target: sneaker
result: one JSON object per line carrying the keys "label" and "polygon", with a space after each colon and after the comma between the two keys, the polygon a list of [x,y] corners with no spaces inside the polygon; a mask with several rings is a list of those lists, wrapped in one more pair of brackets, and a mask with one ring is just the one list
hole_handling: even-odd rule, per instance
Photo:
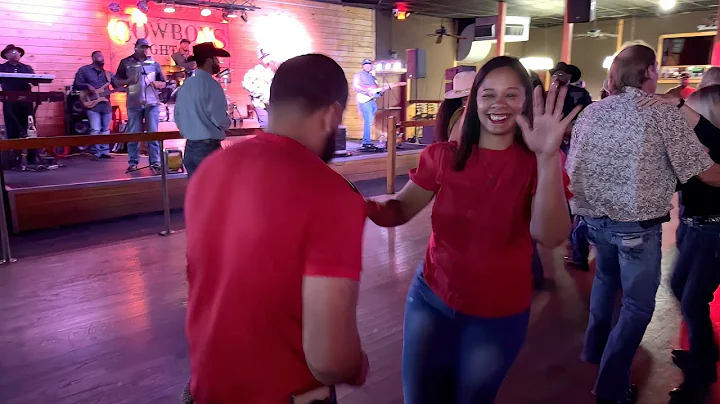
{"label": "sneaker", "polygon": [[100,159],[112,159],[113,157],[112,155],[108,154],[103,154],[97,157]]}
{"label": "sneaker", "polygon": [[138,170],[138,165],[136,164],[129,164],[127,169],[126,172],[127,173],[133,172]]}
{"label": "sneaker", "polygon": [[160,164],[154,163],[156,164],[152,164],[150,167],[154,175],[159,175],[162,173],[162,169]]}

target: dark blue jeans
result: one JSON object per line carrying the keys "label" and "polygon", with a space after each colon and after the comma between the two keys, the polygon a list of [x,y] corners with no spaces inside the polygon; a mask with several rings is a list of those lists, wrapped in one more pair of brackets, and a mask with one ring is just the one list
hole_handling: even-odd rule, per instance
{"label": "dark blue jeans", "polygon": [[[653,314],[655,306],[655,296],[660,282],[661,272],[661,224],[646,228],[637,222],[619,222],[606,218],[586,218],[589,238],[596,248],[596,270],[590,298],[590,314],[582,354],[583,361],[600,365],[594,391],[599,398],[620,401],[624,399],[630,386],[630,371],[633,359]],[[617,323],[613,324],[616,300],[620,291],[624,294]]]}
{"label": "dark blue jeans", "polygon": [[362,144],[367,145],[372,144],[371,136],[372,126],[374,122],[375,113],[377,112],[378,108],[376,101],[373,100],[365,103],[359,103],[358,106],[360,112],[363,118],[363,137]]}
{"label": "dark blue jeans", "polygon": [[185,151],[183,157],[183,165],[184,165],[188,175],[188,179],[192,176],[202,161],[214,151],[222,148],[220,140],[188,140],[186,142]]}
{"label": "dark blue jeans", "polygon": [[502,382],[518,354],[524,342],[529,322],[529,310],[515,316],[496,318],[483,318],[460,313],[447,306],[429,287],[423,277],[421,264],[417,275],[413,280],[408,294],[405,313],[402,361],[402,375],[405,404],[486,404],[493,403]]}
{"label": "dark blue jeans", "polygon": [[716,363],[718,359],[718,349],[715,342],[713,328],[710,318],[710,310],[709,303],[713,300],[714,294],[720,284],[720,224],[700,224],[691,222],[686,224],[684,237],[679,247],[680,251],[671,283],[673,293],[680,302],[681,311],[688,330],[690,349],[689,361],[683,369],[685,376],[685,386],[705,388],[715,382],[717,377]]}
{"label": "dark blue jeans", "polygon": [[590,251],[590,247],[588,239],[588,228],[581,216],[575,216],[573,223],[571,235],[571,259],[573,263],[587,266],[588,262],[588,258]]}

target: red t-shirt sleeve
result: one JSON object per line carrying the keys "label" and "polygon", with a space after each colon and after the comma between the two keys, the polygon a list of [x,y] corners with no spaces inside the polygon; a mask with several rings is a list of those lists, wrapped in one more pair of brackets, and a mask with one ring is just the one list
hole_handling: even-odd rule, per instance
{"label": "red t-shirt sleeve", "polygon": [[433,192],[438,192],[440,188],[443,169],[443,164],[449,162],[452,155],[451,149],[449,143],[435,143],[424,149],[419,158],[418,167],[410,170],[409,177],[412,182],[424,189]]}
{"label": "red t-shirt sleeve", "polygon": [[[562,166],[563,184],[565,195],[567,200],[571,199],[573,195],[569,189],[570,179],[565,169],[566,157],[564,152],[560,151],[561,160]],[[533,170],[532,196],[534,196],[536,192],[537,186],[537,166],[535,166]]]}
{"label": "red t-shirt sleeve", "polygon": [[342,183],[335,180],[335,187],[329,186],[321,193],[324,198],[317,198],[311,211],[305,243],[305,276],[320,276],[348,278],[359,282],[362,266],[362,251],[363,233],[366,216],[366,209],[364,200],[360,194],[354,191],[349,183]]}

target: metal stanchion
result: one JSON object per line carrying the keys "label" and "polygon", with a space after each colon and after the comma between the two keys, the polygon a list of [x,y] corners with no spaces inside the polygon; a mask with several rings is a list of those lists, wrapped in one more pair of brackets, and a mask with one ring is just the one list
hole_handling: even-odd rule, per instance
{"label": "metal stanchion", "polygon": [[164,147],[164,141],[160,141],[161,157],[161,186],[163,198],[164,214],[164,230],[158,234],[162,236],[166,236],[175,232],[170,229],[170,206],[168,188],[167,178],[168,156],[167,152]]}
{"label": "metal stanchion", "polygon": [[386,174],[387,194],[395,194],[396,164],[396,117],[391,115],[387,121],[388,128],[387,133],[387,170]]}
{"label": "metal stanchion", "polygon": [[2,259],[0,260],[0,264],[11,263],[18,261],[11,256],[9,233],[7,221],[7,217],[5,207],[5,189],[4,174],[0,169],[0,185],[3,187],[0,190],[0,235],[1,241]]}

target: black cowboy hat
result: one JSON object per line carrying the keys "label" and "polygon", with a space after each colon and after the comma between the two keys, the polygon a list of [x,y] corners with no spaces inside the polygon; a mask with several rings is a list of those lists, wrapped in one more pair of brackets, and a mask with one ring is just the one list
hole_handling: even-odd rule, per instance
{"label": "black cowboy hat", "polygon": [[8,58],[4,55],[8,52],[12,50],[16,50],[20,53],[21,57],[23,57],[25,53],[24,49],[16,46],[12,44],[8,44],[0,53],[0,57],[4,58],[2,59],[6,59]]}
{"label": "black cowboy hat", "polygon": [[217,47],[211,42],[206,42],[204,43],[196,44],[193,48],[193,55],[187,59],[188,62],[193,61],[204,60],[208,58],[215,57],[230,57],[230,53],[225,50]]}

